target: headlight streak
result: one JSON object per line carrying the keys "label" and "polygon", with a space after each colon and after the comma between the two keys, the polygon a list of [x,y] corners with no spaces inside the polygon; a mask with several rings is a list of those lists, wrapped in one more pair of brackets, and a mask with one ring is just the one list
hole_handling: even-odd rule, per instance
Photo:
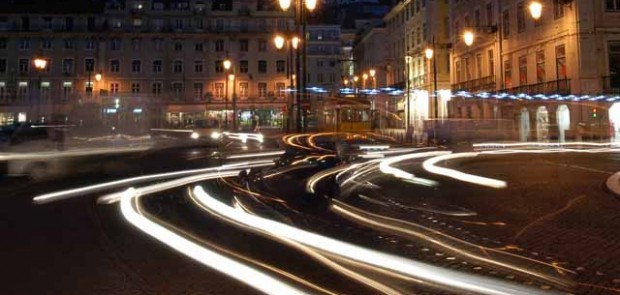
{"label": "headlight streak", "polygon": [[[197,200],[194,194],[190,191],[189,195],[191,200],[200,208],[213,214],[214,216],[219,217],[236,224],[251,231],[261,234],[268,238],[272,239],[296,248],[319,262],[348,277],[377,290],[385,294],[401,294],[401,293],[387,286],[360,274],[334,261],[334,259],[340,259],[336,256],[333,256],[329,253],[324,253],[309,247],[290,239],[266,234],[259,230],[238,223],[220,216],[215,212],[212,211]],[[254,213],[247,209],[247,206],[243,205],[239,199],[235,198],[236,204],[246,212],[255,215]],[[352,261],[346,261],[349,263],[355,263]],[[372,269],[376,271],[377,269]]]}
{"label": "headlight streak", "polygon": [[221,272],[262,292],[269,294],[307,294],[275,278],[230,258],[221,255],[198,244],[180,236],[160,225],[144,217],[135,210],[133,204],[140,196],[135,189],[131,188],[124,192],[121,198],[121,211],[126,220],[144,232],[172,248],[213,269]]}
{"label": "headlight streak", "polygon": [[316,184],[322,179],[348,169],[347,167],[336,167],[334,168],[328,169],[315,174],[308,178],[306,185],[306,192],[311,193],[316,193],[315,188]]}
{"label": "headlight streak", "polygon": [[[237,176],[242,170],[233,170],[229,171],[206,173],[187,177],[151,185],[140,188],[135,190],[141,195],[146,194],[150,194],[161,191],[181,186],[200,181],[217,178]],[[123,192],[118,192],[99,197],[96,203],[103,204],[110,204],[118,202],[122,196]]]}
{"label": "headlight streak", "polygon": [[313,150],[312,148],[306,147],[301,145],[294,142],[296,140],[300,137],[309,136],[308,134],[297,134],[293,135],[288,135],[283,137],[283,142],[286,144],[290,146],[307,150]]}
{"label": "headlight streak", "polygon": [[[502,259],[512,258],[523,261],[531,262],[541,266],[548,267],[554,271],[566,272],[575,274],[575,272],[556,265],[533,259],[507,252],[474,244],[451,236],[443,233],[414,223],[372,213],[352,206],[336,200],[332,200],[333,204],[329,208],[336,213],[351,220],[357,221],[370,227],[379,228],[411,238],[418,238],[428,242],[447,251],[467,257],[478,261],[538,278],[565,287],[571,285],[567,281],[535,271],[526,269],[510,263],[501,261],[491,258],[488,254],[489,252],[502,256],[506,256]],[[475,254],[474,250],[479,250],[483,251],[484,255]],[[445,238],[447,241],[440,240],[439,237]],[[448,242],[451,242],[457,245],[448,244]],[[459,244],[465,247],[458,247]]]}
{"label": "headlight streak", "polygon": [[503,148],[512,147],[510,148],[519,147],[551,147],[574,146],[583,146],[606,147],[620,147],[620,143],[616,142],[599,143],[591,142],[568,142],[560,143],[538,142],[529,142],[507,143],[495,143],[491,142],[489,143],[480,143],[471,145],[475,148]]}
{"label": "headlight streak", "polygon": [[223,132],[222,134],[231,139],[237,139],[241,141],[242,143],[246,143],[248,140],[252,140],[257,141],[261,143],[264,141],[264,137],[262,134],[258,133],[239,133]]}
{"label": "headlight streak", "polygon": [[130,178],[98,184],[78,188],[67,190],[49,193],[37,196],[32,199],[35,204],[43,204],[77,196],[95,193],[120,187],[132,185],[139,183],[153,181],[162,180],[196,174],[237,169],[241,166],[245,168],[254,168],[271,166],[275,163],[271,161],[252,161],[250,162],[239,163],[224,165],[219,167],[215,167],[189,170],[158,174],[148,175]]}
{"label": "headlight streak", "polygon": [[452,169],[435,166],[437,163],[453,159],[468,158],[478,157],[479,153],[470,153],[447,154],[438,156],[425,160],[422,165],[428,172],[441,175],[461,181],[489,187],[499,189],[508,187],[505,181],[469,174]]}
{"label": "headlight streak", "polygon": [[152,146],[138,146],[140,147],[116,148],[87,148],[63,151],[50,151],[31,153],[0,153],[0,161],[21,160],[30,160],[28,159],[38,160],[53,159],[61,157],[89,156],[114,154],[145,151],[149,150]]}
{"label": "headlight streak", "polygon": [[238,159],[255,158],[259,157],[278,156],[282,155],[286,152],[281,150],[279,151],[264,152],[258,153],[253,153],[239,154],[227,156],[226,159]]}
{"label": "headlight streak", "polygon": [[314,139],[317,137],[324,136],[333,136],[338,134],[340,133],[332,132],[326,132],[322,133],[319,133],[310,135],[308,138],[308,145],[316,150],[333,153],[334,152],[336,152],[334,150],[321,147],[317,145],[316,144]]}
{"label": "headlight streak", "polygon": [[407,160],[438,156],[450,154],[452,152],[444,151],[435,151],[433,152],[429,152],[415,153],[398,156],[387,158],[381,161],[379,165],[380,171],[384,173],[393,175],[397,178],[412,180],[416,177],[412,174],[400,169],[392,167],[393,164]]}
{"label": "headlight streak", "polygon": [[400,257],[364,248],[309,232],[277,222],[242,212],[237,210],[214,199],[203,190],[201,186],[196,186],[193,191],[195,198],[205,209],[241,225],[244,225],[277,237],[289,239],[313,248],[347,258],[430,282],[464,291],[486,294],[505,294],[522,295],[541,294],[538,290],[504,282],[499,282],[491,279],[448,270]]}

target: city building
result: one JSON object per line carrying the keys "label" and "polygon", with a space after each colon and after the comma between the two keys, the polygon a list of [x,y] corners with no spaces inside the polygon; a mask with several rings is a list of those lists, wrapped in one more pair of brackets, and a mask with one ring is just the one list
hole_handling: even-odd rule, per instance
{"label": "city building", "polygon": [[425,130],[424,120],[447,117],[447,103],[450,99],[449,52],[451,46],[449,36],[449,6],[447,1],[408,0],[398,2],[383,19],[386,24],[389,45],[387,65],[387,82],[390,86],[403,90],[404,94],[392,103],[392,111],[399,120],[395,120],[392,124],[399,124],[407,130],[408,137],[415,136],[420,139]]}
{"label": "city building", "polygon": [[[140,121],[155,126],[183,127],[199,119],[212,118],[230,124],[235,120],[240,127],[258,123],[264,126],[281,126],[286,113],[287,99],[286,52],[276,50],[273,40],[276,32],[283,32],[293,27],[293,12],[283,12],[274,1],[258,0],[254,1],[142,0],[114,1],[110,0],[98,6],[93,2],[87,9],[69,14],[58,11],[3,11],[0,20],[0,125],[18,121],[32,121],[49,120],[54,115],[70,120],[77,120],[71,116],[88,107],[101,110],[97,113],[108,125],[131,126]],[[34,59],[42,59],[48,62],[39,69],[34,66]],[[225,68],[225,60],[230,60],[230,69]]]}
{"label": "city building", "polygon": [[620,106],[613,98],[600,95],[617,93],[620,86],[618,75],[620,39],[617,34],[620,27],[620,8],[616,1],[557,0],[533,1],[505,0],[483,1],[451,0],[452,45],[451,72],[452,88],[454,92],[466,91],[467,93],[496,92],[520,96],[512,100],[486,99],[464,96],[452,101],[450,116],[456,118],[471,118],[487,120],[506,120],[521,140],[560,140],[592,137],[594,133],[600,137],[619,136]]}

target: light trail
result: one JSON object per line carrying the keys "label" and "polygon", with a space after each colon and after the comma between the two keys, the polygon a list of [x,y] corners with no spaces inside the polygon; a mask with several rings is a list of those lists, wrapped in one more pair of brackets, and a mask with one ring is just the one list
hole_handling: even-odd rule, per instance
{"label": "light trail", "polygon": [[308,137],[308,145],[313,148],[320,151],[328,152],[332,153],[336,151],[329,149],[321,147],[316,144],[315,139],[316,137],[327,136],[336,136],[342,133],[338,132],[323,132],[325,133],[321,133],[313,134]]}
{"label": "light trail", "polygon": [[222,134],[232,139],[237,139],[241,141],[242,143],[246,143],[249,140],[253,140],[257,141],[261,143],[264,142],[264,137],[262,134],[258,133],[239,133],[223,132]]}
{"label": "light trail", "polygon": [[436,151],[434,152],[415,153],[398,156],[387,158],[381,161],[379,165],[380,171],[386,174],[390,174],[398,178],[407,179],[411,180],[416,179],[414,175],[403,170],[396,168],[392,166],[393,164],[407,160],[417,159],[421,158],[432,157],[449,154],[452,152],[442,151]]}
{"label": "light trail", "polygon": [[482,277],[444,269],[396,256],[372,250],[333,239],[260,217],[235,209],[218,201],[206,193],[201,186],[196,186],[193,191],[196,200],[206,209],[213,214],[227,219],[234,223],[266,233],[275,237],[290,239],[310,247],[349,259],[361,262],[433,283],[464,291],[485,294],[507,294],[520,295],[543,294],[535,289]]}
{"label": "light trail", "polygon": [[0,153],[0,161],[23,160],[50,160],[65,157],[90,156],[99,155],[106,155],[144,151],[149,150],[152,146],[140,146],[142,147],[120,148],[88,148],[60,151],[39,152],[33,153]]}
{"label": "light trail", "polygon": [[507,143],[496,143],[491,142],[487,143],[483,143],[471,144],[475,148],[505,148],[524,147],[528,147],[532,146],[537,147],[551,147],[574,146],[583,146],[606,147],[612,147],[616,146],[620,147],[620,143],[616,142],[599,143],[591,142],[568,142],[560,143],[538,142],[529,142]]}
{"label": "light trail", "polygon": [[286,152],[284,151],[274,151],[270,152],[254,153],[241,154],[231,155],[226,157],[226,159],[238,159],[255,158],[259,157],[278,156],[282,155]]}
{"label": "light trail", "polygon": [[288,145],[291,146],[307,150],[312,150],[314,149],[295,143],[294,141],[301,137],[306,137],[310,135],[308,134],[296,134],[294,135],[288,135],[283,137],[283,142]]}
{"label": "light trail", "polygon": [[347,167],[336,167],[334,168],[322,171],[313,175],[307,180],[306,187],[306,192],[311,193],[316,193],[315,188],[317,183],[321,180],[332,175],[339,173],[349,168]]}
{"label": "light trail", "polygon": [[480,153],[458,153],[456,154],[451,154],[441,155],[424,161],[423,164],[424,169],[431,173],[440,175],[466,182],[498,189],[508,187],[505,181],[469,174],[452,169],[435,166],[437,163],[453,159],[470,158],[477,157]]}
{"label": "light trail", "polygon": [[123,193],[121,200],[121,211],[126,220],[144,232],[168,246],[201,263],[202,264],[227,275],[264,293],[277,295],[284,294],[306,294],[306,293],[283,282],[274,277],[204,247],[183,237],[160,225],[146,218],[135,209],[133,205],[141,195],[134,189],[130,188]]}
{"label": "light trail", "polygon": [[196,174],[237,169],[240,167],[249,168],[254,168],[271,166],[275,163],[271,161],[266,161],[255,161],[225,165],[217,167],[180,171],[167,173],[148,175],[130,178],[98,184],[72,189],[44,194],[34,197],[32,201],[36,204],[43,204],[83,195],[95,193],[120,187],[133,185],[139,183],[153,181],[162,180]]}
{"label": "light trail", "polygon": [[[530,270],[519,266],[513,263],[509,263],[501,260],[516,259],[518,263],[524,261],[535,263],[538,267],[542,266],[547,267],[551,270],[558,270],[574,273],[570,270],[555,265],[499,250],[478,245],[459,239],[421,225],[373,213],[349,205],[337,200],[331,200],[334,204],[330,206],[330,210],[348,219],[359,222],[373,228],[378,228],[411,238],[421,239],[445,250],[454,253],[459,254],[474,260],[531,276],[565,287],[569,286],[568,282],[557,278],[534,270]],[[495,259],[488,254],[491,253],[501,256]],[[482,250],[482,255],[476,253],[476,250]],[[443,237],[446,241],[442,241],[439,237]]]}

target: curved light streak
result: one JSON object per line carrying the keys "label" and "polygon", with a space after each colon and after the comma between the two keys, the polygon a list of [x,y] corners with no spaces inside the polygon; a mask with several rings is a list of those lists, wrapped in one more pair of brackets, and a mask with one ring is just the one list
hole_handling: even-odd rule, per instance
{"label": "curved light streak", "polygon": [[[453,253],[459,254],[474,260],[493,265],[542,279],[565,287],[569,285],[567,282],[537,271],[531,270],[509,263],[494,259],[488,255],[488,252],[520,260],[532,262],[552,269],[568,272],[572,271],[558,266],[518,255],[482,246],[471,243],[448,235],[421,225],[373,213],[349,205],[337,200],[332,200],[334,204],[330,205],[330,210],[351,220],[357,221],[371,227],[379,228],[417,239],[421,239]],[[461,245],[465,247],[459,247],[441,240],[437,237],[442,237],[451,242]],[[480,249],[485,255],[476,254],[472,249]],[[409,227],[398,226],[393,224],[401,224]]]}
{"label": "curved light streak", "polygon": [[197,261],[206,266],[223,273],[258,290],[267,294],[307,294],[269,275],[204,247],[180,236],[160,225],[151,221],[136,211],[133,204],[140,195],[136,193],[136,189],[130,188],[124,192],[121,198],[121,212],[127,221],[149,235],[170,247]]}
{"label": "curved light streak", "polygon": [[43,204],[83,195],[95,193],[116,188],[123,186],[133,185],[138,183],[161,180],[190,175],[195,174],[206,173],[218,171],[223,171],[233,169],[239,169],[239,167],[250,168],[273,166],[274,162],[262,160],[260,161],[256,161],[232,164],[209,168],[180,171],[167,173],[148,175],[130,178],[98,184],[72,189],[44,194],[34,197],[32,201],[36,204]]}
{"label": "curved light streak", "polygon": [[436,166],[437,163],[453,159],[468,158],[478,157],[479,153],[458,153],[456,154],[448,154],[435,157],[424,161],[423,164],[424,169],[431,173],[440,175],[466,182],[499,189],[508,187],[505,181],[469,174],[452,169]]}
{"label": "curved light streak", "polygon": [[193,191],[197,201],[212,213],[228,219],[235,223],[255,229],[277,237],[290,239],[316,249],[385,269],[441,285],[465,291],[486,294],[505,294],[522,295],[541,294],[537,290],[518,285],[495,281],[491,279],[448,270],[392,255],[372,250],[309,232],[277,222],[249,214],[235,209],[218,201],[206,193],[201,186],[196,186]]}
{"label": "curved light streak", "polygon": [[396,163],[408,160],[427,157],[433,157],[437,156],[450,154],[452,152],[442,151],[438,151],[434,152],[429,152],[408,154],[404,155],[387,158],[381,161],[379,165],[380,171],[386,174],[390,174],[398,178],[413,180],[415,177],[414,175],[405,171],[391,166]]}
{"label": "curved light streak", "polygon": [[313,175],[307,180],[306,187],[306,192],[311,193],[316,193],[315,188],[317,183],[321,180],[332,175],[339,173],[345,170],[350,168],[346,167],[337,167],[335,168],[334,168],[322,171]]}

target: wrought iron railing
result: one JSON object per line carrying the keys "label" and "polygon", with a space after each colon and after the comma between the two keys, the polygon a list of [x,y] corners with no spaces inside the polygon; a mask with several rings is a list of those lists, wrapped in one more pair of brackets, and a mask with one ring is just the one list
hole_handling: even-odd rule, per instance
{"label": "wrought iron railing", "polygon": [[486,91],[494,91],[496,87],[495,78],[494,76],[489,76],[476,79],[462,82],[452,85],[452,91],[467,91],[471,92]]}

